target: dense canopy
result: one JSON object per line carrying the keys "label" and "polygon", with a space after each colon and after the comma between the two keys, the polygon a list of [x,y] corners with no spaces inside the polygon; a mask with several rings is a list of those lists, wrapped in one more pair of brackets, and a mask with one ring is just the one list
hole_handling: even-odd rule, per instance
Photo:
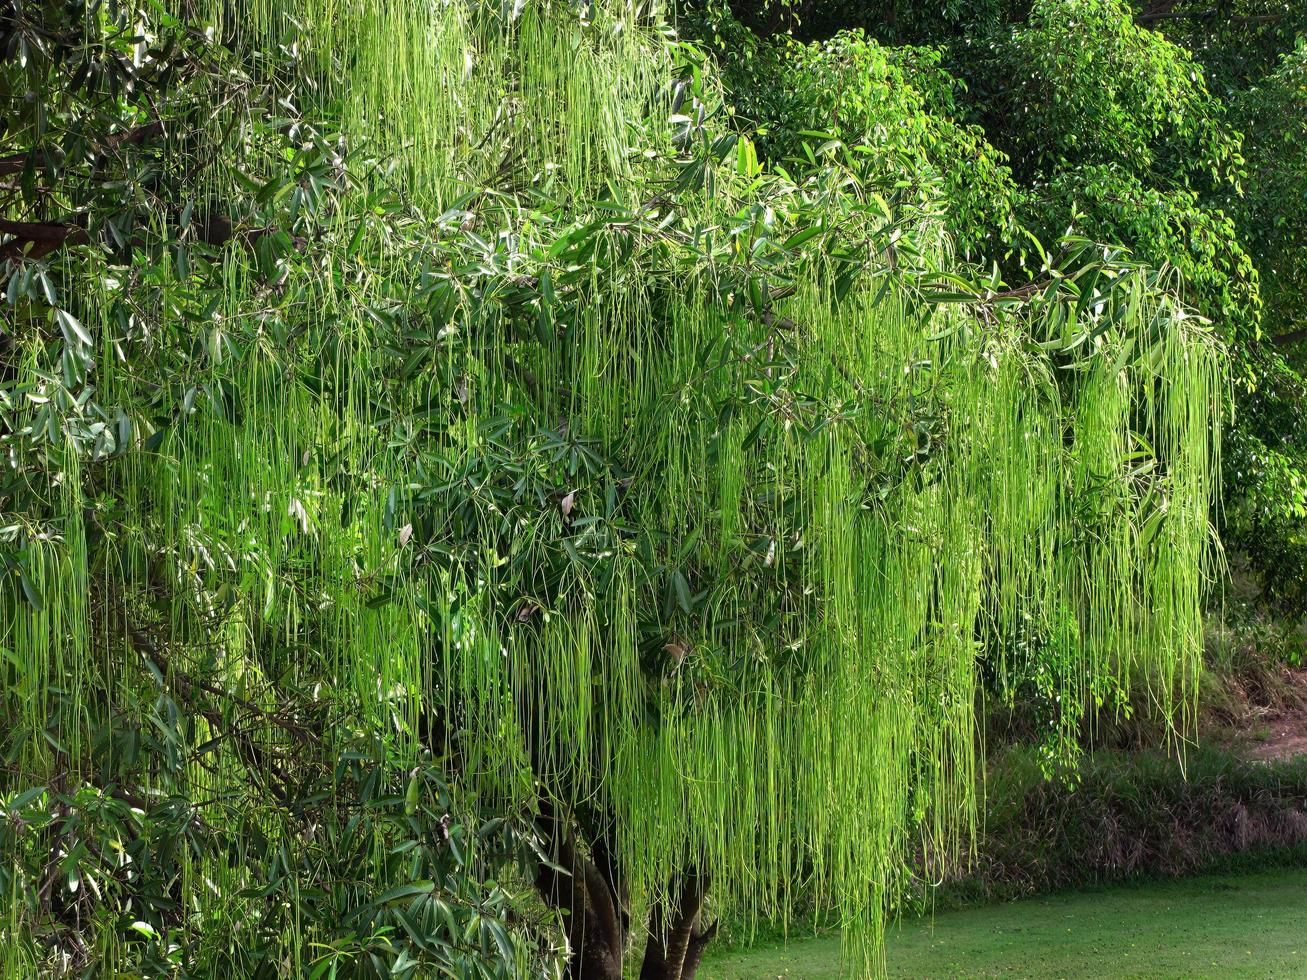
{"label": "dense canopy", "polygon": [[798,907],[839,910],[855,971],[879,972],[883,915],[962,854],[975,814],[978,685],[1035,676],[1046,699],[1049,760],[1072,751],[1084,713],[1142,691],[1181,730],[1196,687],[1227,386],[1224,347],[1172,268],[1078,236],[1027,240],[1030,276],[1014,284],[974,260],[989,233],[967,236],[947,152],[978,147],[976,131],[929,116],[930,92],[896,95],[918,133],[898,143],[796,124],[792,156],[766,152],[728,111],[714,61],[656,4],[626,0],[283,0],[63,3],[12,0],[0,8],[6,107],[0,173],[0,451],[0,755],[0,970],[11,976],[62,966],[195,976],[552,976],[614,977],[645,930],[644,976],[689,979],[715,916],[784,918]]}

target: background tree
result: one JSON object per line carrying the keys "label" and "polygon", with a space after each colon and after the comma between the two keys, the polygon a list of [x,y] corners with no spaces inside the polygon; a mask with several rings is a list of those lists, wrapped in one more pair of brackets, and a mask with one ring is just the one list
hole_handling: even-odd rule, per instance
{"label": "background tree", "polygon": [[[1237,410],[1224,468],[1225,508],[1213,516],[1238,563],[1247,565],[1278,612],[1303,615],[1303,504],[1301,272],[1301,128],[1306,115],[1301,78],[1301,38],[1307,31],[1307,16],[1297,5],[1267,0],[1213,4],[1067,0],[950,4],[899,2],[864,4],[800,0],[761,5],[684,3],[686,28],[720,51],[752,44],[764,53],[745,67],[723,57],[728,95],[746,119],[782,139],[762,146],[777,160],[795,152],[805,130],[830,129],[861,139],[860,89],[837,81],[870,56],[903,72],[892,88],[916,90],[935,132],[970,131],[968,142],[934,140],[936,155],[952,153],[948,173],[978,173],[979,207],[964,206],[969,192],[951,189],[947,199],[955,240],[1002,266],[1013,280],[1038,276],[1039,256],[1027,249],[1027,232],[1046,241],[1070,227],[1095,240],[1119,242],[1148,264],[1174,266],[1181,274],[1186,299],[1218,326],[1233,354]],[[902,118],[883,92],[871,102],[888,119]]]}

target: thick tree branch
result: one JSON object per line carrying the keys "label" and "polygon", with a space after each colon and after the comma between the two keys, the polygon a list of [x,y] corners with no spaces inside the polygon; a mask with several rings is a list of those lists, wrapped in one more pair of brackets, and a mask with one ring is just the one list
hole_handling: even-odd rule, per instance
{"label": "thick tree branch", "polygon": [[[0,245],[0,261],[23,258],[38,259],[65,247],[87,243],[91,240],[87,229],[78,224],[61,222],[55,223],[26,222],[0,219],[0,233],[12,236],[11,240]],[[223,215],[216,215],[199,224],[197,233],[200,241],[214,247],[220,247],[234,239],[251,250],[263,236],[279,231],[277,227],[239,228]],[[303,248],[307,243],[302,237],[295,237],[293,241],[297,248]],[[85,216],[73,216],[83,220]]]}
{"label": "thick tree branch", "polygon": [[[110,134],[94,145],[101,150],[108,150],[127,145],[138,145],[163,134],[164,127],[162,122],[157,121],[130,129]],[[9,176],[23,172],[27,165],[30,153],[20,152],[0,156],[0,176]],[[37,170],[43,170],[44,166],[39,162],[35,164]]]}
{"label": "thick tree branch", "polygon": [[25,257],[40,258],[68,245],[84,243],[90,239],[85,228],[75,224],[26,222],[0,219],[0,234],[10,235],[13,239],[0,246],[0,261]]}
{"label": "thick tree branch", "polygon": [[706,929],[702,929],[697,926],[690,941],[681,973],[681,980],[694,980],[705,950],[716,934],[718,929],[718,922],[714,923]]}
{"label": "thick tree branch", "polygon": [[551,800],[541,797],[536,824],[550,847],[554,868],[541,861],[537,869],[536,886],[547,905],[564,913],[564,926],[569,948],[568,975],[571,980],[621,980],[626,935],[613,890],[607,885],[598,866],[580,853],[569,814],[560,814]]}

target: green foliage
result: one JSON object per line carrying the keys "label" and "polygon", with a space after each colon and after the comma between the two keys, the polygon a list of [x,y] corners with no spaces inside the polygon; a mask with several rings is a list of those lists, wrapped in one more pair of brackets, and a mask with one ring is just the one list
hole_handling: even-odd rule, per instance
{"label": "green foliage", "polygon": [[1267,597],[1282,612],[1292,617],[1307,609],[1307,454],[1302,433],[1307,432],[1307,382],[1277,351],[1256,350],[1245,374],[1244,422],[1230,434],[1225,461],[1226,485],[1238,490],[1228,496],[1224,533],[1229,544],[1247,555]]}
{"label": "green foliage", "polygon": [[[156,703],[139,710],[151,727],[113,726],[101,739],[114,745],[115,772],[78,782],[63,774],[56,785],[33,787],[4,799],[0,846],[9,859],[0,874],[7,895],[5,969],[10,975],[74,969],[89,964],[117,963],[147,975],[217,976],[340,975],[371,977],[438,975],[495,978],[527,976],[531,960],[513,893],[487,880],[492,870],[529,856],[532,830],[502,820],[478,821],[457,805],[437,769],[425,763],[409,771],[381,745],[362,743],[321,773],[322,783],[301,784],[281,808],[257,803],[256,788],[231,784],[206,801],[185,793],[189,759],[222,756],[212,737],[199,742],[184,720],[188,706],[163,692]],[[192,868],[205,868],[204,894],[192,891]]]}
{"label": "green foliage", "polygon": [[1180,274],[1185,299],[1230,334],[1251,341],[1259,327],[1262,303],[1259,274],[1239,235],[1235,221],[1222,211],[1202,204],[1198,195],[1189,189],[1153,187],[1125,167],[1114,164],[1087,164],[1055,171],[1048,180],[1023,197],[1022,216],[1027,226],[1046,234],[1059,228],[1074,227],[1095,240],[1128,242],[1134,254],[1154,264],[1173,266]]}
{"label": "green foliage", "polygon": [[1266,333],[1277,336],[1305,330],[1302,298],[1307,292],[1307,196],[1302,191],[1307,172],[1307,36],[1294,49],[1286,53],[1273,72],[1235,99],[1231,122],[1247,133],[1246,143],[1249,162],[1246,196],[1229,204],[1231,211],[1238,216],[1239,227],[1263,271],[1267,304]]}
{"label": "green foliage", "polygon": [[[972,107],[983,121],[985,135],[1009,155],[1023,186],[1017,210],[1022,223],[1042,238],[1070,227],[1098,240],[1120,242],[1149,264],[1174,266],[1182,275],[1187,301],[1220,325],[1225,336],[1255,337],[1260,314],[1259,278],[1233,220],[1215,203],[1239,196],[1244,163],[1239,132],[1228,124],[1226,108],[1208,92],[1202,70],[1190,54],[1134,20],[1129,6],[1119,0],[1038,0],[1023,20],[993,28],[988,53],[968,60],[966,70],[979,94]],[[963,46],[954,45],[954,58],[963,56]]]}
{"label": "green foliage", "polygon": [[1015,234],[1014,187],[1003,156],[986,143],[980,130],[954,122],[954,100],[959,84],[941,68],[941,52],[930,48],[887,48],[857,33],[839,34],[828,40],[805,45],[789,39],[765,43],[733,21],[725,21],[720,58],[725,67],[723,79],[740,115],[760,125],[759,152],[777,161],[800,155],[804,143],[830,138],[845,139],[870,156],[874,171],[887,175],[910,174],[915,191],[942,206],[946,228],[961,254],[978,257],[986,246]]}
{"label": "green foliage", "polygon": [[1229,0],[1217,6],[1199,1],[1164,0],[1160,2],[1136,3],[1139,21],[1191,51],[1204,68],[1213,90],[1224,96],[1232,96],[1254,86],[1275,70],[1285,52],[1290,51],[1307,32],[1307,11],[1302,5],[1284,0]]}
{"label": "green foliage", "polygon": [[[1070,229],[1095,240],[1121,243],[1143,262],[1179,271],[1185,298],[1230,341],[1235,365],[1234,433],[1225,465],[1227,509],[1214,515],[1232,549],[1246,553],[1265,580],[1267,596],[1286,612],[1302,613],[1301,538],[1302,432],[1295,392],[1301,391],[1304,297],[1307,285],[1303,270],[1305,108],[1300,37],[1307,28],[1301,6],[1270,0],[1243,0],[1223,5],[1177,2],[1127,4],[1118,0],[1040,0],[1034,3],[932,4],[919,3],[853,4],[799,1],[750,9],[691,3],[687,24],[717,46],[730,98],[771,131],[790,135],[837,119],[850,142],[868,139],[858,116],[836,111],[862,83],[849,81],[828,52],[850,50],[849,30],[865,30],[891,48],[862,41],[880,60],[848,69],[868,86],[887,75],[883,64],[903,67],[893,89],[916,91],[923,99],[879,97],[896,115],[915,113],[904,132],[966,133],[968,138],[928,141],[930,162],[916,168],[944,175],[948,227],[965,254],[1001,264],[1010,279],[1041,276],[1028,236],[1048,241]],[[924,51],[930,52],[928,73],[908,71]],[[740,67],[726,47],[753,52]],[[980,174],[974,208],[967,179]],[[802,46],[779,31],[812,40]]]}
{"label": "green foliage", "polygon": [[[358,262],[333,282],[305,246],[347,253],[348,236],[332,223],[348,183],[338,143],[310,125],[280,92],[301,70],[288,52],[267,51],[266,78],[204,34],[161,13],[122,7],[15,3],[2,11],[5,90],[25,94],[6,118],[3,203],[4,316],[0,347],[0,443],[7,464],[0,479],[0,672],[4,692],[3,777],[1,971],[11,976],[92,968],[187,976],[526,976],[544,945],[523,921],[519,896],[487,879],[537,845],[532,828],[506,812],[492,824],[455,800],[437,765],[413,747],[411,731],[394,715],[394,691],[342,691],[323,638],[339,626],[329,604],[310,599],[292,631],[267,630],[246,615],[238,597],[248,589],[270,613],[282,588],[301,589],[308,554],[294,543],[317,518],[310,442],[274,450],[259,402],[276,375],[259,373],[270,350],[293,351],[324,291],[366,272]],[[272,458],[292,475],[272,509],[247,496],[248,514],[271,516],[270,534],[221,523],[218,510],[274,472]]]}
{"label": "green foliage", "polygon": [[1209,95],[1201,70],[1187,52],[1135,23],[1129,6],[1120,0],[1035,0],[1026,19],[997,40],[991,72],[992,101],[983,108],[988,135],[1011,154],[1015,166],[1024,177],[1070,165],[1116,164],[1138,174],[1150,174],[1163,186],[1179,186],[1198,174],[1218,183],[1235,178],[1240,163],[1238,135],[1224,126],[1220,103]]}
{"label": "green foliage", "polygon": [[1303,313],[1307,284],[1307,243],[1303,230],[1307,220],[1307,83],[1307,48],[1302,44],[1285,54],[1275,71],[1234,99],[1233,119],[1247,132],[1248,174],[1246,196],[1229,204],[1242,238],[1261,271],[1266,310],[1261,320],[1262,341],[1241,350],[1237,380],[1241,413],[1227,459],[1228,507],[1224,530],[1231,543],[1248,555],[1271,600],[1286,614],[1301,615],[1307,605],[1307,400],[1303,352],[1307,326]]}
{"label": "green foliage", "polygon": [[1293,621],[1270,614],[1262,603],[1243,598],[1231,598],[1226,601],[1208,631],[1208,663],[1214,668],[1206,677],[1213,681],[1204,692],[1204,697],[1212,703],[1212,714],[1234,715],[1237,725],[1239,713],[1248,709],[1244,705],[1230,704],[1229,688],[1247,697],[1239,688],[1245,687],[1257,693],[1259,702],[1253,710],[1268,706],[1274,711],[1293,710],[1293,700],[1283,696],[1292,690],[1293,674],[1286,675],[1283,668],[1300,669],[1307,665],[1307,634]]}
{"label": "green foliage", "polygon": [[[896,59],[860,37],[793,53],[800,106],[825,106],[854,137],[822,139],[772,167],[726,120],[712,62],[668,31],[659,11],[613,4],[215,1],[178,22],[151,5],[70,10],[53,36],[25,3],[5,39],[28,54],[4,69],[33,91],[36,108],[5,132],[37,191],[4,188],[5,348],[0,373],[4,574],[0,581],[5,803],[20,819],[3,837],[14,867],[0,928],[14,971],[51,964],[178,973],[551,975],[558,931],[576,946],[571,907],[533,915],[523,876],[567,875],[574,864],[532,835],[560,812],[613,857],[632,910],[658,908],[688,866],[711,878],[716,908],[744,920],[786,911],[796,895],[839,912],[860,972],[879,970],[882,913],[909,886],[915,847],[953,864],[975,827],[975,710],[979,652],[1001,687],[1017,681],[1002,641],[1021,630],[1057,645],[1056,682],[1045,691],[1058,733],[1106,691],[1144,690],[1177,730],[1193,719],[1225,383],[1222,346],[1177,300],[1175,276],[1081,237],[1030,243],[1041,277],[1017,286],[952,257],[985,206],[964,193],[952,160],[981,149],[975,132],[921,113],[956,96],[928,51]],[[990,188],[1007,193],[1000,159],[988,151]]]}

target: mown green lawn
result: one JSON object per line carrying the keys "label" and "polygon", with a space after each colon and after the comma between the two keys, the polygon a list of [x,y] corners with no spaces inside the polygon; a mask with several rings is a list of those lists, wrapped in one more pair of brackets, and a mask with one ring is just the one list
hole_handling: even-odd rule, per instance
{"label": "mown green lawn", "polygon": [[[979,977],[1060,978],[1282,978],[1307,977],[1307,871],[1296,870],[1223,877],[1206,877],[1076,893],[963,911],[941,913],[931,920],[913,921],[891,931],[887,944],[890,976],[926,978]],[[704,963],[702,980],[769,980],[780,977],[825,980],[840,977],[839,938],[821,938],[718,956]]]}

